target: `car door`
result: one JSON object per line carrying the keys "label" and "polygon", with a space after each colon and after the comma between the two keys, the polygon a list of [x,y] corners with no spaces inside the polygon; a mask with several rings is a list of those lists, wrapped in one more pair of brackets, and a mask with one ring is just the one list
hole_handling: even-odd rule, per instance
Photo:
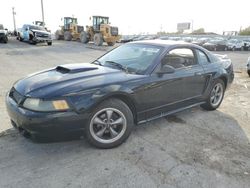
{"label": "car door", "polygon": [[[145,95],[149,96],[147,102],[149,108],[147,111],[146,117],[149,118],[160,116],[164,113],[167,113],[192,104],[196,102],[201,95],[202,94],[205,83],[203,76],[204,71],[202,66],[198,64],[195,54],[193,50],[189,48],[175,48],[166,53],[161,60],[160,64],[152,74],[151,73],[150,82],[145,89]],[[174,73],[159,74],[159,72],[164,65],[170,66],[174,69]]]}

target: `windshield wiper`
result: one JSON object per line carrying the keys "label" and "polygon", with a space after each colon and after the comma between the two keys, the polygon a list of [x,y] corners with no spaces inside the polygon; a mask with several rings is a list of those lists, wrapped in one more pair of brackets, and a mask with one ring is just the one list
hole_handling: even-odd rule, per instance
{"label": "windshield wiper", "polygon": [[126,71],[124,72],[128,72],[128,71],[127,67],[113,61],[106,61],[104,62],[112,65],[120,69],[121,70]]}
{"label": "windshield wiper", "polygon": [[96,64],[102,66],[103,66],[102,63],[98,60],[94,60],[96,61],[92,62],[92,64]]}

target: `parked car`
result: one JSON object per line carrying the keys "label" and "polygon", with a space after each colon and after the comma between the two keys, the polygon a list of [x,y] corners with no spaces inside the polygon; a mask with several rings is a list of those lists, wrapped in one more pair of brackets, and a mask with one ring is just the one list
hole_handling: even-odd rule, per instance
{"label": "parked car", "polygon": [[247,72],[250,78],[250,56],[247,61]]}
{"label": "parked car", "polygon": [[226,40],[210,40],[210,41],[203,44],[202,46],[208,50],[213,51],[227,51],[229,48],[228,44]]}
{"label": "parked car", "polygon": [[132,36],[128,36],[130,35],[126,36],[123,36],[120,40],[121,43],[125,43],[133,41],[133,39],[136,37]]}
{"label": "parked car", "polygon": [[250,41],[248,40],[243,40],[244,46],[244,50],[247,50],[245,51],[250,50]]}
{"label": "parked car", "polygon": [[0,42],[7,43],[8,41],[8,30],[3,28],[5,27],[1,24],[0,25]]}
{"label": "parked car", "polygon": [[126,140],[132,131],[134,124],[139,124],[199,105],[206,110],[215,110],[220,106],[226,89],[232,83],[234,76],[232,63],[219,58],[203,48],[196,45],[175,41],[153,40],[128,43],[120,46],[102,56],[90,64],[86,63],[63,65],[36,73],[17,81],[6,96],[6,103],[9,116],[14,127],[28,135],[38,136],[45,135],[50,135],[54,136],[60,133],[71,133],[77,131],[84,132],[87,140],[93,145],[100,148],[110,148],[118,146]]}
{"label": "parked car", "polygon": [[238,50],[239,50],[243,51],[244,49],[245,44],[244,43],[242,40],[234,39],[230,39],[228,42],[228,48],[233,51]]}
{"label": "parked car", "polygon": [[195,39],[190,43],[195,44],[201,46],[207,42],[209,42],[210,39],[208,38],[197,38]]}
{"label": "parked car", "polygon": [[28,42],[32,44],[36,44],[38,43],[45,42],[49,45],[52,45],[52,40],[51,33],[47,31],[46,30],[45,28],[40,26],[28,24],[24,24],[20,31],[19,29],[18,35],[18,39],[21,41],[25,41]]}

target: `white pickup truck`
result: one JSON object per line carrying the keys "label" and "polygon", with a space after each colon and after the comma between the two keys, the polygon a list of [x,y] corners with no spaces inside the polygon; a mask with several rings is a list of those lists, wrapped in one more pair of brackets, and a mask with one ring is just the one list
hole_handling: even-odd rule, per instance
{"label": "white pickup truck", "polygon": [[0,25],[0,42],[2,42],[7,43],[8,41],[8,33],[6,28],[5,30],[2,24],[0,24]]}

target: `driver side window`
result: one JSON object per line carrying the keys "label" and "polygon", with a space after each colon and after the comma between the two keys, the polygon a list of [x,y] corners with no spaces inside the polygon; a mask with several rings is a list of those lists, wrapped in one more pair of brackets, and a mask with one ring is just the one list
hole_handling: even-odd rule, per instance
{"label": "driver side window", "polygon": [[161,62],[163,67],[163,65],[168,65],[174,67],[175,69],[179,69],[180,68],[192,66],[196,64],[195,58],[194,54],[192,50],[188,48],[177,48],[168,52],[164,57]]}

